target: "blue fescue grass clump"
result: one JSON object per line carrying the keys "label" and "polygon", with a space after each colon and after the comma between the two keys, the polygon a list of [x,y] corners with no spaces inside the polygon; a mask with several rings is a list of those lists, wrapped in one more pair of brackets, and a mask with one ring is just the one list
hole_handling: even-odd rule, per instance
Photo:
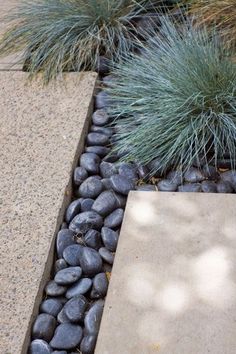
{"label": "blue fescue grass clump", "polygon": [[136,31],[132,21],[141,11],[145,12],[146,1],[142,0],[137,1],[135,0],[23,0],[9,17],[9,27],[0,42],[0,55],[4,56],[15,52],[23,50],[23,58],[27,64],[27,68],[32,78],[39,72],[43,72],[43,78],[46,83],[57,77],[58,73],[69,70],[75,71],[95,69],[98,62],[99,55],[103,55],[115,61],[129,52],[133,46],[136,35]]}
{"label": "blue fescue grass clump", "polygon": [[157,157],[160,161],[163,172],[170,167],[186,169],[193,164],[212,163],[217,167],[217,161],[227,153],[230,157],[233,167],[236,155],[236,66],[228,58],[214,34],[210,37],[205,29],[195,29],[191,23],[185,21],[181,26],[177,25],[169,18],[163,18],[161,32],[149,35],[148,44],[142,50],[142,55],[130,55],[126,61],[117,64],[113,70],[114,80],[108,91],[110,98],[110,113],[115,119],[117,133],[116,135],[117,143],[116,148],[126,160],[138,161],[146,164]]}

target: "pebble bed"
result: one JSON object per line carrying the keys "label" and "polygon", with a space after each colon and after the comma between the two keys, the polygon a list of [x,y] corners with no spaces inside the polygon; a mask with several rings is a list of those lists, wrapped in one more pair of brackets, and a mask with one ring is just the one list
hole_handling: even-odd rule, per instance
{"label": "pebble bed", "polygon": [[[93,354],[94,352],[111,272],[128,194],[131,190],[147,191],[227,193],[236,193],[236,171],[230,170],[227,161],[222,162],[222,169],[217,171],[213,166],[202,166],[201,170],[193,166],[182,177],[180,171],[171,171],[164,176],[159,175],[148,177],[152,169],[159,164],[159,160],[153,160],[148,166],[132,163],[119,162],[119,156],[110,153],[114,138],[114,128],[109,128],[110,119],[106,111],[108,102],[106,93],[101,90],[95,98],[95,108],[92,118],[92,124],[87,136],[86,147],[74,172],[74,191],[73,200],[67,209],[64,222],[57,236],[56,245],[56,260],[54,266],[54,277],[46,286],[44,299],[40,306],[40,310],[32,329],[32,339],[29,350],[29,354],[67,354],[71,353]],[[112,78],[109,74],[103,78],[103,85],[108,85]]]}

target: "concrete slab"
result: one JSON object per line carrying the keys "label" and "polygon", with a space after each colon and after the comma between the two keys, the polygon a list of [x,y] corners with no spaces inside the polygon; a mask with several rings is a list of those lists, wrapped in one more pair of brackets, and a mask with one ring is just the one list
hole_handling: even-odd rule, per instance
{"label": "concrete slab", "polygon": [[117,251],[96,350],[96,354],[224,354],[236,354],[236,195],[218,194],[132,192],[129,197]]}
{"label": "concrete slab", "polygon": [[0,354],[26,354],[31,324],[37,312],[45,284],[49,277],[51,269],[54,251],[54,237],[62,221],[64,212],[71,195],[71,174],[84,145],[84,134],[88,127],[89,121],[88,117],[93,107],[92,97],[97,75],[93,73],[77,74],[70,73],[65,75],[65,81],[46,88],[39,87],[37,83],[26,85],[26,74],[19,72],[0,72],[0,140],[1,144],[0,157],[0,215],[1,225],[0,262]]}

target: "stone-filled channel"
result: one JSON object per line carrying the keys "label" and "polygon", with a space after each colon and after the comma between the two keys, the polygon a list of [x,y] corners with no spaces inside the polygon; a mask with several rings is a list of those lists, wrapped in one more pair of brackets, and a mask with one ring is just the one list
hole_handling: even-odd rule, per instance
{"label": "stone-filled channel", "polygon": [[[67,209],[64,222],[57,236],[56,245],[56,259],[53,272],[54,276],[46,286],[44,299],[40,306],[39,313],[33,325],[32,332],[32,338],[29,350],[29,354],[79,354],[90,354],[94,353],[110,277],[126,203],[127,196],[130,190],[197,192],[235,193],[236,189],[236,172],[229,170],[228,166],[222,165],[222,171],[217,171],[213,166],[204,166],[200,169],[193,166],[182,178],[180,171],[171,171],[165,176],[156,175],[149,179],[150,172],[159,161],[154,160],[147,167],[139,164],[120,162],[118,155],[111,153],[112,144],[115,142],[114,135],[115,128],[110,127],[111,120],[106,111],[108,102],[106,94],[101,90],[95,98],[95,108],[92,118],[92,124],[87,136],[85,149],[74,172],[73,181],[73,199]],[[108,75],[102,78],[102,85],[107,86],[113,77]]]}

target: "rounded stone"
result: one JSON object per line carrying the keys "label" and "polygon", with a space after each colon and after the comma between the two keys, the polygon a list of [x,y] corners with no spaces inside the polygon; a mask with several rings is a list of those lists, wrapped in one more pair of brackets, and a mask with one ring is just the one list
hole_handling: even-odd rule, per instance
{"label": "rounded stone", "polygon": [[103,178],[108,178],[115,174],[117,174],[117,170],[116,166],[112,163],[104,161],[102,161],[100,165],[100,173]]}
{"label": "rounded stone", "polygon": [[207,193],[216,193],[217,191],[217,187],[215,182],[208,180],[206,180],[202,182],[202,192]]}
{"label": "rounded stone", "polygon": [[189,170],[184,173],[184,177],[185,181],[191,183],[195,183],[202,182],[205,178],[205,177],[199,169],[193,167],[189,169]]}
{"label": "rounded stone", "polygon": [[63,257],[67,263],[71,266],[79,266],[80,264],[80,258],[83,246],[82,246],[78,244],[73,244],[75,245],[71,245],[66,248],[63,253]]}
{"label": "rounded stone", "polygon": [[105,227],[103,227],[101,231],[101,236],[104,244],[107,249],[112,252],[115,252],[116,250],[119,237],[118,232],[115,231],[109,228]]}
{"label": "rounded stone", "polygon": [[66,298],[69,299],[70,299],[77,296],[86,294],[90,289],[92,285],[92,280],[89,278],[82,278],[67,290],[66,294]]}
{"label": "rounded stone", "polygon": [[84,241],[86,245],[97,250],[102,246],[101,237],[101,233],[99,231],[92,229],[91,229],[85,234],[84,238]]}
{"label": "rounded stone", "polygon": [[231,171],[227,171],[220,174],[220,178],[224,181],[225,181],[229,182],[235,191],[236,191],[236,171],[234,170],[229,170]]}
{"label": "rounded stone", "polygon": [[114,262],[114,256],[107,248],[103,247],[102,247],[99,249],[99,253],[103,260],[109,264],[111,264],[111,266]]}
{"label": "rounded stone", "polygon": [[66,262],[63,258],[59,259],[55,262],[54,270],[55,268],[55,273],[56,273],[61,270],[67,268],[68,266]]}
{"label": "rounded stone", "polygon": [[127,163],[121,163],[118,170],[119,175],[120,175],[129,179],[133,181],[133,180],[137,180],[139,178],[137,170],[137,166],[133,165],[135,164]]}
{"label": "rounded stone", "polygon": [[172,180],[165,179],[160,181],[159,181],[157,185],[159,191],[168,192],[173,192],[177,190],[178,186],[178,184],[171,181]]}
{"label": "rounded stone", "polygon": [[75,244],[75,233],[71,230],[67,229],[63,229],[58,232],[56,243],[57,254],[58,258],[62,258],[64,249],[70,245]]}
{"label": "rounded stone", "polygon": [[107,135],[100,133],[92,132],[88,134],[87,138],[87,142],[88,146],[105,146],[109,144],[109,137]]}
{"label": "rounded stone", "polygon": [[34,323],[32,330],[32,335],[33,339],[42,339],[48,342],[52,339],[54,332],[57,323],[55,317],[46,313],[43,313],[38,315]]}
{"label": "rounded stone", "polygon": [[94,203],[94,199],[88,198],[87,198],[83,200],[81,204],[81,212],[90,211],[92,210],[92,207]]}
{"label": "rounded stone", "polygon": [[102,261],[101,257],[97,251],[89,247],[84,247],[82,252],[81,255],[80,263],[83,273],[90,276],[98,274],[100,271],[101,273],[102,265]]}
{"label": "rounded stone", "polygon": [[97,178],[92,176],[90,177],[89,177],[80,185],[79,190],[80,196],[82,196],[84,198],[95,198],[102,192],[103,188],[102,181]]}
{"label": "rounded stone", "polygon": [[61,301],[55,298],[56,299],[52,298],[51,299],[47,299],[42,302],[40,306],[40,312],[48,314],[52,316],[57,317],[58,314],[61,310],[63,305],[62,305]]}
{"label": "rounded stone", "polygon": [[116,194],[112,191],[103,191],[97,198],[94,203],[92,209],[93,210],[99,214],[103,216],[106,216],[112,212],[116,209],[120,207],[118,198],[117,198]]}
{"label": "rounded stone", "polygon": [[111,128],[105,127],[101,127],[94,125],[92,125],[90,129],[91,132],[95,133],[99,133],[105,135],[110,138],[111,137],[113,136],[113,129]]}
{"label": "rounded stone", "polygon": [[85,168],[88,172],[92,174],[96,174],[99,173],[99,168],[100,160],[99,156],[93,153],[83,153],[80,158],[80,165]]}
{"label": "rounded stone", "polygon": [[102,78],[104,79],[102,80],[104,85],[107,86],[111,86],[113,81],[114,81],[115,77],[112,75],[110,74],[108,75]]}
{"label": "rounded stone", "polygon": [[45,290],[46,294],[49,296],[60,296],[64,294],[66,292],[67,288],[65,286],[61,286],[57,284],[54,280],[52,280],[46,285]]}
{"label": "rounded stone", "polygon": [[54,336],[51,341],[50,344],[52,348],[57,349],[63,349],[68,350],[75,349],[80,343],[82,338],[83,332],[82,328],[80,326],[68,323],[64,323],[59,325],[56,329]]}
{"label": "rounded stone", "polygon": [[36,339],[31,342],[29,350],[29,354],[51,354],[52,352],[52,350],[48,343],[45,341],[40,339]]}
{"label": "rounded stone", "polygon": [[103,75],[109,72],[110,70],[110,60],[104,56],[99,56],[97,62],[96,67],[96,71],[101,74]]}
{"label": "rounded stone", "polygon": [[173,171],[170,171],[167,175],[167,179],[171,181],[173,183],[178,185],[178,186],[182,184],[183,180],[183,175],[181,171],[177,170]]}
{"label": "rounded stone", "polygon": [[133,181],[131,179],[124,177],[126,176],[118,175],[118,174],[110,177],[111,185],[113,190],[124,195],[128,195],[129,191],[135,189],[135,185]]}
{"label": "rounded stone", "polygon": [[108,281],[107,277],[105,273],[100,273],[96,275],[93,280],[93,287],[90,296],[92,299],[96,299],[103,298],[106,296],[108,288]]}
{"label": "rounded stone", "polygon": [[103,146],[89,146],[85,148],[85,152],[97,154],[98,156],[102,158],[103,157],[107,155],[107,153],[108,155],[111,149],[107,147]]}
{"label": "rounded stone", "polygon": [[150,171],[149,170],[147,166],[143,165],[138,164],[140,165],[137,166],[137,170],[138,176],[140,179],[146,179],[148,176]]}
{"label": "rounded stone", "polygon": [[81,183],[88,177],[88,173],[86,169],[84,167],[78,166],[80,167],[76,167],[74,171],[74,183],[76,186],[80,186]]}
{"label": "rounded stone", "polygon": [[66,315],[69,320],[73,323],[82,321],[84,318],[86,309],[88,305],[88,301],[86,299],[83,295],[80,295],[71,299],[65,304],[64,309]]}
{"label": "rounded stone", "polygon": [[69,224],[72,219],[80,212],[81,206],[81,199],[76,199],[78,200],[74,200],[68,207],[66,211],[65,219],[68,224]]}
{"label": "rounded stone", "polygon": [[53,351],[52,354],[67,354],[67,352],[65,351]]}
{"label": "rounded stone", "polygon": [[103,161],[114,163],[115,162],[118,160],[119,160],[119,158],[118,154],[114,153],[111,153],[109,154],[103,158]]}
{"label": "rounded stone", "polygon": [[105,91],[101,91],[96,95],[95,100],[95,105],[96,109],[100,109],[105,108],[108,106],[108,95]]}
{"label": "rounded stone", "polygon": [[104,226],[110,228],[115,228],[119,227],[122,223],[124,215],[124,213],[123,209],[119,208],[115,210],[109,215],[104,219]]}
{"label": "rounded stone", "polygon": [[149,169],[151,174],[153,175],[153,174],[157,177],[161,177],[162,164],[159,158],[156,158],[154,159],[150,162],[149,162],[147,166]]}
{"label": "rounded stone", "polygon": [[217,192],[220,193],[233,193],[233,188],[230,182],[228,181],[219,181],[216,186],[217,188]]}
{"label": "rounded stone", "polygon": [[67,316],[66,317],[64,306],[61,311],[59,313],[57,317],[57,319],[58,323],[62,324],[63,323],[70,323],[70,321]]}
{"label": "rounded stone", "polygon": [[[83,233],[89,230],[90,228],[99,229],[101,228],[103,224],[103,220],[101,216],[94,210],[90,210],[92,211],[83,212],[75,217],[71,222],[69,226],[69,228],[73,231],[77,233]],[[93,205],[93,209],[96,202],[96,200]],[[99,198],[102,194],[98,197]]]}
{"label": "rounded stone", "polygon": [[190,183],[182,185],[181,184],[178,188],[178,191],[181,192],[200,192],[202,191],[201,186],[201,184],[199,183]]}
{"label": "rounded stone", "polygon": [[97,335],[86,335],[82,340],[80,346],[80,351],[84,354],[94,354],[94,352],[96,344],[97,339]]}
{"label": "rounded stone", "polygon": [[81,277],[82,273],[82,271],[80,267],[70,267],[57,272],[54,279],[57,284],[60,285],[67,285],[71,284],[75,282]]}
{"label": "rounded stone", "polygon": [[102,109],[98,109],[100,110],[97,110],[93,113],[92,118],[93,124],[97,125],[98,126],[103,126],[107,124],[109,120],[109,117],[106,111]]}
{"label": "rounded stone", "polygon": [[101,181],[103,185],[103,189],[106,190],[110,190],[112,189],[112,185],[110,179],[111,178],[103,178]]}
{"label": "rounded stone", "polygon": [[88,312],[85,317],[84,323],[85,327],[85,334],[89,334],[96,335],[98,334],[101,320],[104,306],[104,301],[102,300],[98,300],[98,301],[94,303]]}

